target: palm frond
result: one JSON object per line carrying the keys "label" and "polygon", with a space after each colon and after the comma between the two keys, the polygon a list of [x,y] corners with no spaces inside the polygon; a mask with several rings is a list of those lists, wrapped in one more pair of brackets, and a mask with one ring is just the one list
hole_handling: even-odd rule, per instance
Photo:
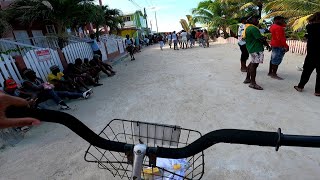
{"label": "palm frond", "polygon": [[255,7],[256,5],[255,6],[254,2],[249,2],[241,6],[240,10],[243,10],[251,7]]}
{"label": "palm frond", "polygon": [[307,25],[308,23],[308,19],[312,14],[305,16],[299,18],[293,23],[292,28],[294,31],[297,31],[301,29]]}

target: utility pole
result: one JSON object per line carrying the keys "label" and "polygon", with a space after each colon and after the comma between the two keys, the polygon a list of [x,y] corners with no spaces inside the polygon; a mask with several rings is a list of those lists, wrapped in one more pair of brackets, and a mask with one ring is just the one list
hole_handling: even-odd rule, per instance
{"label": "utility pole", "polygon": [[157,17],[156,10],[155,12],[155,18],[156,22],[157,34],[159,32],[158,29]]}

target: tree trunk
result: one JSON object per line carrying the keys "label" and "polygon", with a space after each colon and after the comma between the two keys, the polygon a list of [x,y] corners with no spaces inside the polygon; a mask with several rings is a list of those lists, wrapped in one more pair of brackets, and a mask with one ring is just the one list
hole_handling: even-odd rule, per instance
{"label": "tree trunk", "polygon": [[57,28],[58,44],[59,48],[61,49],[67,45],[67,38],[65,30],[65,26],[61,23],[62,24],[58,23],[57,24]]}
{"label": "tree trunk", "polygon": [[261,1],[258,5],[259,16],[261,19],[262,15],[262,11],[263,5]]}

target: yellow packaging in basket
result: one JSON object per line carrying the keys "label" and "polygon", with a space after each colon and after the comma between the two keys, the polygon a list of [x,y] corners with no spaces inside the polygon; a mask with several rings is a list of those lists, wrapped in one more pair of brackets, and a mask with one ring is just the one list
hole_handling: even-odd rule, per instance
{"label": "yellow packaging in basket", "polygon": [[153,180],[154,178],[154,176],[159,176],[160,178],[161,174],[159,168],[155,167],[154,168],[146,167],[147,168],[143,168],[143,171],[142,176],[144,180]]}
{"label": "yellow packaging in basket", "polygon": [[148,167],[147,168],[143,168],[143,173],[147,174],[151,174],[156,175],[160,174],[160,170],[156,167],[152,168]]}

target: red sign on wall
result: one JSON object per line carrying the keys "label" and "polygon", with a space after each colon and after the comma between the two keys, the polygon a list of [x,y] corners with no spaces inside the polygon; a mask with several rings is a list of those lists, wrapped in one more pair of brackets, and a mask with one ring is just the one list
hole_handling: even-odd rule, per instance
{"label": "red sign on wall", "polygon": [[38,60],[41,62],[45,61],[49,61],[51,58],[50,50],[48,49],[44,49],[46,50],[36,50],[35,52],[38,57]]}

